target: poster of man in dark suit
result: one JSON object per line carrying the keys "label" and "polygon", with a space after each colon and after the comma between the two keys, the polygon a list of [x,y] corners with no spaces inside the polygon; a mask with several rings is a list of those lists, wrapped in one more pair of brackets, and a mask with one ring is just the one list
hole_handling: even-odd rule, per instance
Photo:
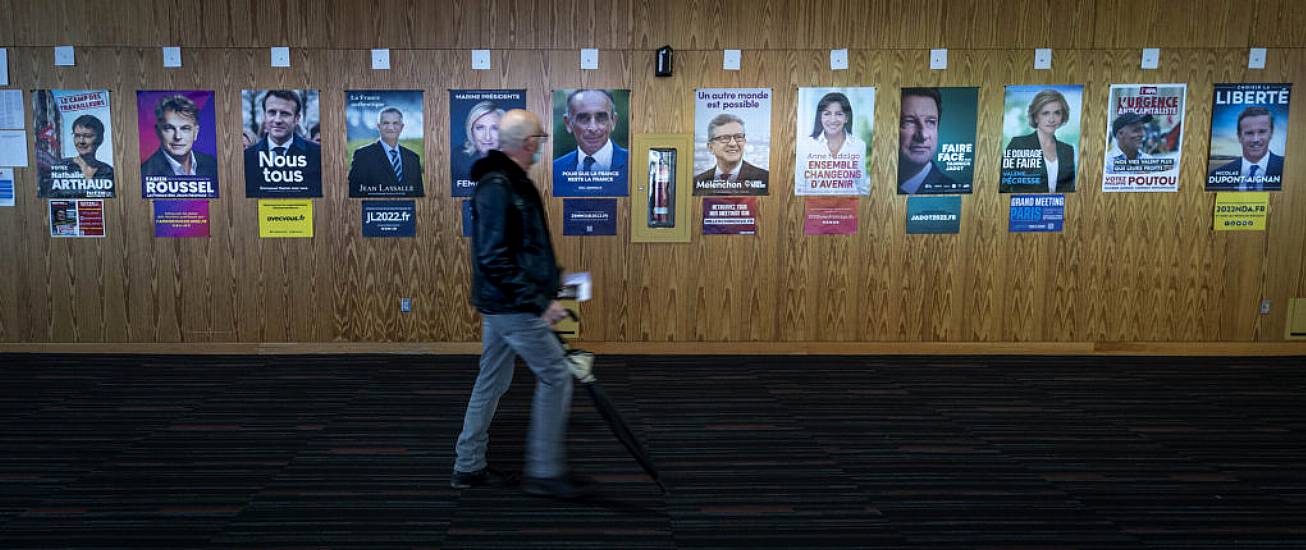
{"label": "poster of man in dark suit", "polygon": [[140,132],[142,191],[142,198],[218,198],[218,167],[216,157],[216,137],[214,118],[213,91],[170,91],[139,91],[137,95],[138,103],[138,128]]}
{"label": "poster of man in dark suit", "polygon": [[245,127],[254,129],[261,139],[244,150],[246,198],[304,198],[321,197],[321,146],[307,138],[309,127],[318,124],[318,93],[314,90],[244,90],[242,94]]}
{"label": "poster of man in dark suit", "polygon": [[1283,189],[1284,169],[1284,153],[1286,149],[1291,84],[1238,83],[1215,85],[1210,150],[1206,191],[1278,191]]}
{"label": "poster of man in dark suit", "polygon": [[352,152],[348,177],[350,197],[424,197],[422,154],[422,91],[347,91],[346,117],[349,148]]}
{"label": "poster of man in dark suit", "polygon": [[629,90],[583,89],[554,90],[554,130],[553,195],[560,197],[626,196],[628,192],[629,158],[626,125],[620,115],[629,106]]}
{"label": "poster of man in dark suit", "polygon": [[695,173],[693,195],[769,195],[769,173],[771,110],[771,88],[720,88],[696,90],[695,129],[695,143],[703,148],[695,151],[694,164]]}

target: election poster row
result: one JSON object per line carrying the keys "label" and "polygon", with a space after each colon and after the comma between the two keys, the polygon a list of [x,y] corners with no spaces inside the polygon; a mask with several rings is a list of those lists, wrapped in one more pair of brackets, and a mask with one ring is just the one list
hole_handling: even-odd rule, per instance
{"label": "election poster row", "polygon": [[[1080,186],[1083,85],[1006,86],[1003,106],[999,188],[1000,193],[1074,193]],[[215,93],[203,90],[144,90],[137,93],[141,197],[149,199],[212,199],[220,197]],[[35,90],[32,94],[33,132],[39,197],[66,199],[110,199],[117,194],[109,90]],[[344,118],[350,198],[409,198],[426,196],[425,98],[422,90],[346,90]],[[240,101],[245,197],[270,199],[322,197],[320,93],[309,89],[242,91]],[[912,87],[899,89],[897,193],[907,195],[970,194],[974,189],[979,90],[975,87]],[[562,89],[552,91],[552,185],[554,197],[627,197],[630,183],[630,91],[617,89]],[[798,88],[796,111],[794,185],[798,196],[868,196],[871,191],[871,148],[877,92],[873,87]],[[1101,186],[1104,192],[1177,192],[1188,90],[1186,84],[1112,84],[1109,93]],[[704,196],[758,196],[770,193],[772,90],[768,88],[705,88],[695,90],[694,133],[693,194]],[[1206,185],[1208,191],[1281,191],[1292,84],[1215,84]],[[499,145],[498,121],[508,110],[526,107],[526,90],[449,90],[449,183],[452,197],[470,197],[476,180],[473,164]]]}

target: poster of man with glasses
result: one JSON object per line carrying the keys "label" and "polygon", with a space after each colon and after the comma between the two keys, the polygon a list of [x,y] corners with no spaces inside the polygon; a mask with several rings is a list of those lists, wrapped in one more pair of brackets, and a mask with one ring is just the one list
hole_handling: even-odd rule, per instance
{"label": "poster of man with glasses", "polygon": [[729,89],[696,89],[695,132],[694,195],[769,195],[769,163],[771,139],[771,90],[767,88],[733,88]]}

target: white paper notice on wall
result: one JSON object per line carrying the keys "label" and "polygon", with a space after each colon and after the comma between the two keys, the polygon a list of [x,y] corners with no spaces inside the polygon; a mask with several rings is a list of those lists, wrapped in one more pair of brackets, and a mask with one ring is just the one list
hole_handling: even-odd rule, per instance
{"label": "white paper notice on wall", "polygon": [[272,67],[283,68],[290,67],[290,56],[289,47],[272,47],[270,50],[270,63]]}
{"label": "white paper notice on wall", "polygon": [[28,158],[27,142],[25,138],[25,132],[22,130],[0,130],[0,166],[9,167],[28,167]]}
{"label": "white paper notice on wall", "polygon": [[491,70],[491,64],[490,49],[474,49],[472,52],[472,70]]}
{"label": "white paper notice on wall", "polygon": [[373,70],[388,70],[391,68],[390,59],[390,49],[371,49],[371,66]]}
{"label": "white paper notice on wall", "polygon": [[0,206],[6,206],[11,207],[15,205],[14,174],[13,169],[9,168],[0,168]]}
{"label": "white paper notice on wall", "polygon": [[947,68],[948,58],[948,54],[947,49],[932,49],[930,57],[930,69],[935,70],[943,70]]}
{"label": "white paper notice on wall", "polygon": [[178,68],[182,66],[181,47],[162,47],[162,53],[163,67],[168,68]]}
{"label": "white paper notice on wall", "polygon": [[594,48],[588,48],[586,49],[582,49],[580,55],[580,68],[583,70],[597,70],[599,63],[599,50]]}
{"label": "white paper notice on wall", "polygon": [[59,46],[54,48],[54,62],[55,66],[75,66],[75,54],[73,46]]}
{"label": "white paper notice on wall", "polygon": [[8,61],[8,55],[7,48],[0,48],[0,86],[9,86]]}
{"label": "white paper notice on wall", "polygon": [[1141,68],[1147,70],[1156,70],[1159,66],[1160,48],[1144,48],[1142,52],[1141,61]]}
{"label": "white paper notice on wall", "polygon": [[741,69],[741,50],[735,49],[728,49],[723,51],[723,69],[737,71]]}
{"label": "white paper notice on wall", "polygon": [[24,108],[21,90],[0,90],[0,129],[16,129],[21,130],[25,128],[24,117]]}
{"label": "white paper notice on wall", "polygon": [[830,52],[830,60],[831,70],[848,70],[848,50],[846,49],[832,49]]}

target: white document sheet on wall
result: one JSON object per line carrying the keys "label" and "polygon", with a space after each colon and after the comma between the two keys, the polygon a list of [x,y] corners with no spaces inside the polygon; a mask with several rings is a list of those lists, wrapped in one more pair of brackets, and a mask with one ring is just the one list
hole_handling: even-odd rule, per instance
{"label": "white document sheet on wall", "polygon": [[25,132],[22,130],[0,130],[0,166],[9,167],[28,167],[28,153]]}
{"label": "white document sheet on wall", "polygon": [[0,129],[24,129],[24,110],[22,100],[22,94],[21,90],[0,90]]}

